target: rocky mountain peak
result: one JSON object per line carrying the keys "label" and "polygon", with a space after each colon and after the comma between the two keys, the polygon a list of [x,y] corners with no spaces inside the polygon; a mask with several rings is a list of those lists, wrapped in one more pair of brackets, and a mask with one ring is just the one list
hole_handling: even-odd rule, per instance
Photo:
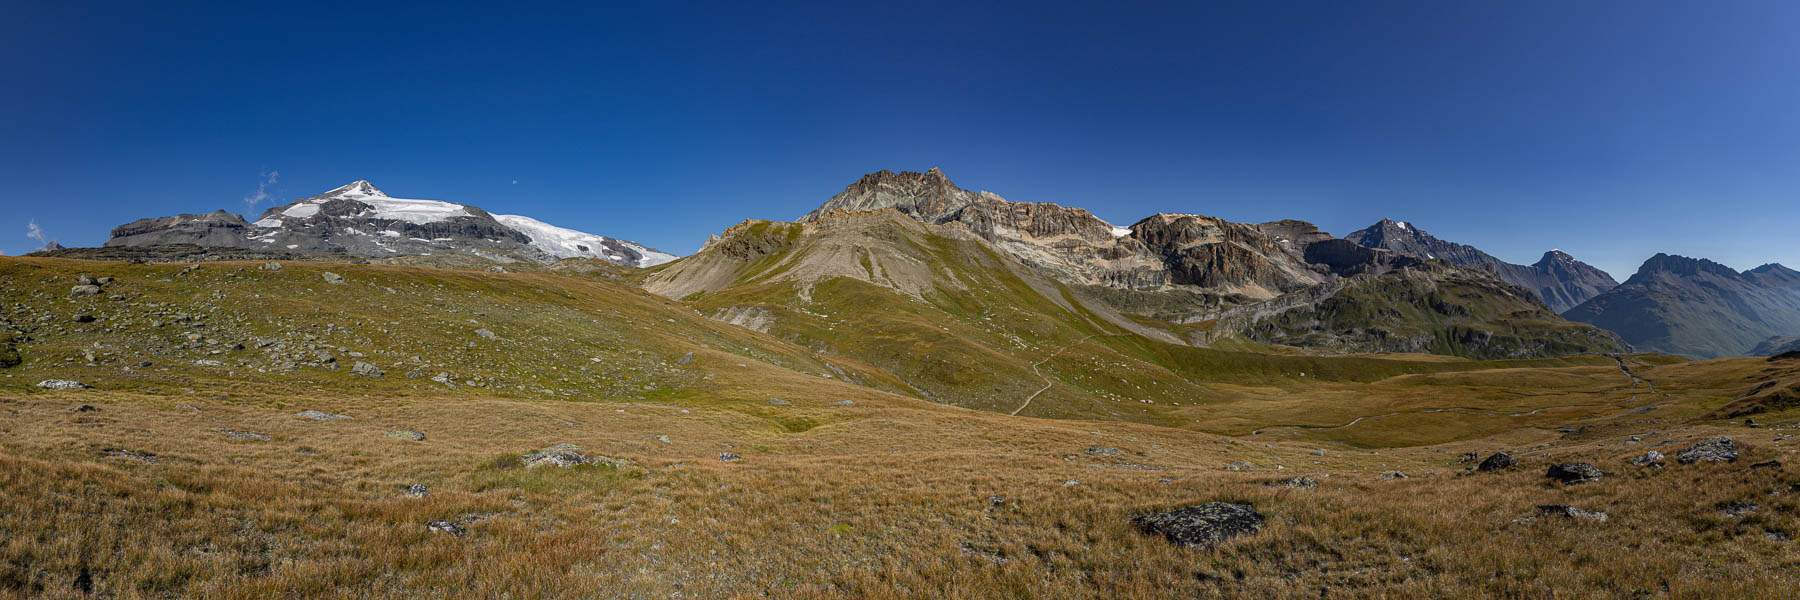
{"label": "rocky mountain peak", "polygon": [[1639,271],[1633,278],[1661,273],[1665,273],[1681,276],[1689,276],[1703,274],[1711,274],[1731,278],[1737,278],[1739,273],[1727,266],[1704,258],[1699,259],[1663,253],[1658,253],[1641,265]]}
{"label": "rocky mountain peak", "polygon": [[360,179],[311,198],[320,199],[370,197],[384,198],[389,197],[366,180]]}
{"label": "rocky mountain peak", "polygon": [[904,171],[897,173],[885,169],[864,175],[817,209],[796,220],[800,222],[812,221],[827,213],[838,210],[858,211],[895,208],[908,215],[925,222],[942,223],[970,204],[982,198],[1001,200],[996,196],[979,194],[958,188],[940,169],[934,167],[924,172]]}

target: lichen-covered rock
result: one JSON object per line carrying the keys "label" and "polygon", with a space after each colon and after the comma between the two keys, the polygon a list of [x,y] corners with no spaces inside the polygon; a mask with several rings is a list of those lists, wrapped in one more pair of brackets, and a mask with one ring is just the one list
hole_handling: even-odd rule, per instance
{"label": "lichen-covered rock", "polygon": [[367,377],[381,377],[385,374],[381,369],[370,363],[360,361],[356,361],[350,371],[352,374]]}
{"label": "lichen-covered rock", "polygon": [[1516,459],[1506,452],[1496,452],[1481,462],[1477,467],[1477,471],[1493,471],[1506,469],[1517,464]]}
{"label": "lichen-covered rock", "polygon": [[1301,476],[1303,477],[1297,477],[1267,482],[1265,485],[1272,487],[1282,487],[1300,489],[1310,489],[1318,487],[1318,482],[1313,478]]}
{"label": "lichen-covered rock", "polygon": [[1597,467],[1589,463],[1566,463],[1554,465],[1548,469],[1546,476],[1565,484],[1573,484],[1594,481],[1603,477],[1604,473]]}
{"label": "lichen-covered rock", "polygon": [[386,432],[385,437],[414,441],[423,441],[427,438],[422,432],[410,430],[394,430]]}
{"label": "lichen-covered rock", "polygon": [[50,379],[41,381],[36,386],[41,388],[57,390],[80,389],[91,388],[91,386],[78,382],[70,380]]}
{"label": "lichen-covered rock", "polygon": [[1677,461],[1682,464],[1691,464],[1697,462],[1734,462],[1738,457],[1738,449],[1734,441],[1729,437],[1720,436],[1703,440],[1678,452],[1676,456]]}
{"label": "lichen-covered rock", "polygon": [[352,417],[345,415],[327,413],[316,410],[306,410],[295,414],[295,417],[316,420],[343,420],[352,419]]}
{"label": "lichen-covered rock", "polygon": [[1225,540],[1255,534],[1263,524],[1263,517],[1252,505],[1221,502],[1211,502],[1166,512],[1141,515],[1132,519],[1146,533],[1163,536],[1171,542],[1188,547],[1212,547]]}
{"label": "lichen-covered rock", "polygon": [[458,537],[465,535],[466,531],[462,526],[454,522],[441,520],[428,522],[426,526],[429,532],[442,533]]}
{"label": "lichen-covered rock", "polygon": [[1103,457],[1119,456],[1123,452],[1116,448],[1104,447],[1090,447],[1084,452],[1090,456]]}

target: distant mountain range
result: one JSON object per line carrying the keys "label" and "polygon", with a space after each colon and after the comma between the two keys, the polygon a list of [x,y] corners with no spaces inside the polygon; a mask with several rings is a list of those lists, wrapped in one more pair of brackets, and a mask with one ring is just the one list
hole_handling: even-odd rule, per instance
{"label": "distant mountain range", "polygon": [[1529,290],[1554,311],[1562,313],[1618,285],[1610,275],[1559,250],[1550,250],[1535,264],[1527,266],[1505,262],[1472,246],[1439,240],[1410,223],[1385,219],[1369,227],[1349,234],[1345,238],[1366,247],[1384,249],[1423,258],[1441,259],[1460,266],[1489,266],[1502,280]]}
{"label": "distant mountain range", "polygon": [[1659,253],[1645,262],[1636,273],[1624,283],[1564,313],[1571,320],[1589,323],[1617,332],[1638,349],[1701,358],[1776,353],[1786,348],[1781,338],[1800,336],[1800,273],[1778,264],[1769,264],[1741,272],[1711,261]]}
{"label": "distant mountain range", "polygon": [[141,219],[114,229],[107,247],[158,246],[179,244],[275,251],[296,254],[331,254],[379,258],[439,254],[460,254],[498,261],[548,262],[564,258],[594,258],[626,266],[649,267],[677,258],[632,242],[559,227],[521,215],[495,215],[475,206],[434,200],[392,198],[363,179],[327,192],[268,209],[254,223],[227,211]]}

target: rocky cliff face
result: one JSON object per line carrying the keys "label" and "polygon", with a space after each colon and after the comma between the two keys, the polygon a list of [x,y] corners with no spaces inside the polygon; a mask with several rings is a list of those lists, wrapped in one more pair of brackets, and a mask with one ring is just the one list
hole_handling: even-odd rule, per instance
{"label": "rocky cliff face", "polygon": [[186,244],[302,254],[329,254],[377,258],[440,254],[463,254],[501,262],[519,261],[550,262],[561,258],[592,257],[627,266],[651,266],[676,258],[627,241],[557,227],[520,215],[493,215],[475,206],[431,200],[400,199],[388,196],[364,179],[324,193],[268,209],[254,223],[222,210],[206,214],[142,219],[115,229],[106,247],[123,247]]}
{"label": "rocky cliff face", "polygon": [[1558,250],[1548,251],[1538,263],[1528,266],[1505,262],[1474,247],[1438,239],[1410,223],[1384,219],[1369,227],[1350,234],[1344,238],[1366,247],[1378,248],[1426,259],[1441,259],[1457,266],[1487,266],[1503,281],[1528,289],[1554,311],[1563,312],[1618,284],[1611,276]]}
{"label": "rocky cliff face", "polygon": [[[1008,252],[1013,257],[1066,283],[1134,290],[1183,290],[1263,299],[1319,283],[1325,275],[1305,262],[1299,252],[1257,227],[1199,215],[1155,215],[1126,228],[1114,226],[1086,210],[1047,203],[1009,201],[997,194],[960,189],[936,167],[924,173],[880,171],[864,176],[799,221],[812,222],[838,212],[892,208],[921,222],[958,226]],[[1296,231],[1312,226],[1293,221]]]}
{"label": "rocky cliff face", "polygon": [[1567,318],[1614,330],[1639,349],[1699,358],[1710,358],[1750,354],[1773,336],[1800,336],[1800,274],[1775,263],[1740,272],[1710,260],[1659,254],[1646,261],[1628,281],[1564,313]]}

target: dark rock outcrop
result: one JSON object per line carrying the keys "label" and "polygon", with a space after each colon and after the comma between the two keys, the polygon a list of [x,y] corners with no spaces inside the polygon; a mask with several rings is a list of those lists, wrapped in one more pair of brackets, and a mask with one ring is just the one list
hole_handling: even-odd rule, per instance
{"label": "dark rock outcrop", "polygon": [[1222,502],[1210,502],[1167,512],[1141,515],[1132,519],[1146,533],[1163,536],[1171,542],[1188,547],[1212,547],[1228,539],[1255,534],[1260,528],[1264,520],[1261,514],[1251,505]]}
{"label": "dark rock outcrop", "polygon": [[1604,473],[1595,465],[1581,462],[1552,465],[1548,470],[1546,476],[1565,484],[1574,484],[1595,481],[1604,477]]}
{"label": "dark rock outcrop", "polygon": [[1682,464],[1691,464],[1697,462],[1735,462],[1738,457],[1738,449],[1734,441],[1729,437],[1720,436],[1706,439],[1692,445],[1677,452],[1676,461]]}
{"label": "dark rock outcrop", "polygon": [[1502,470],[1513,466],[1518,463],[1509,453],[1503,452],[1496,452],[1485,459],[1476,467],[1477,471],[1493,471]]}

